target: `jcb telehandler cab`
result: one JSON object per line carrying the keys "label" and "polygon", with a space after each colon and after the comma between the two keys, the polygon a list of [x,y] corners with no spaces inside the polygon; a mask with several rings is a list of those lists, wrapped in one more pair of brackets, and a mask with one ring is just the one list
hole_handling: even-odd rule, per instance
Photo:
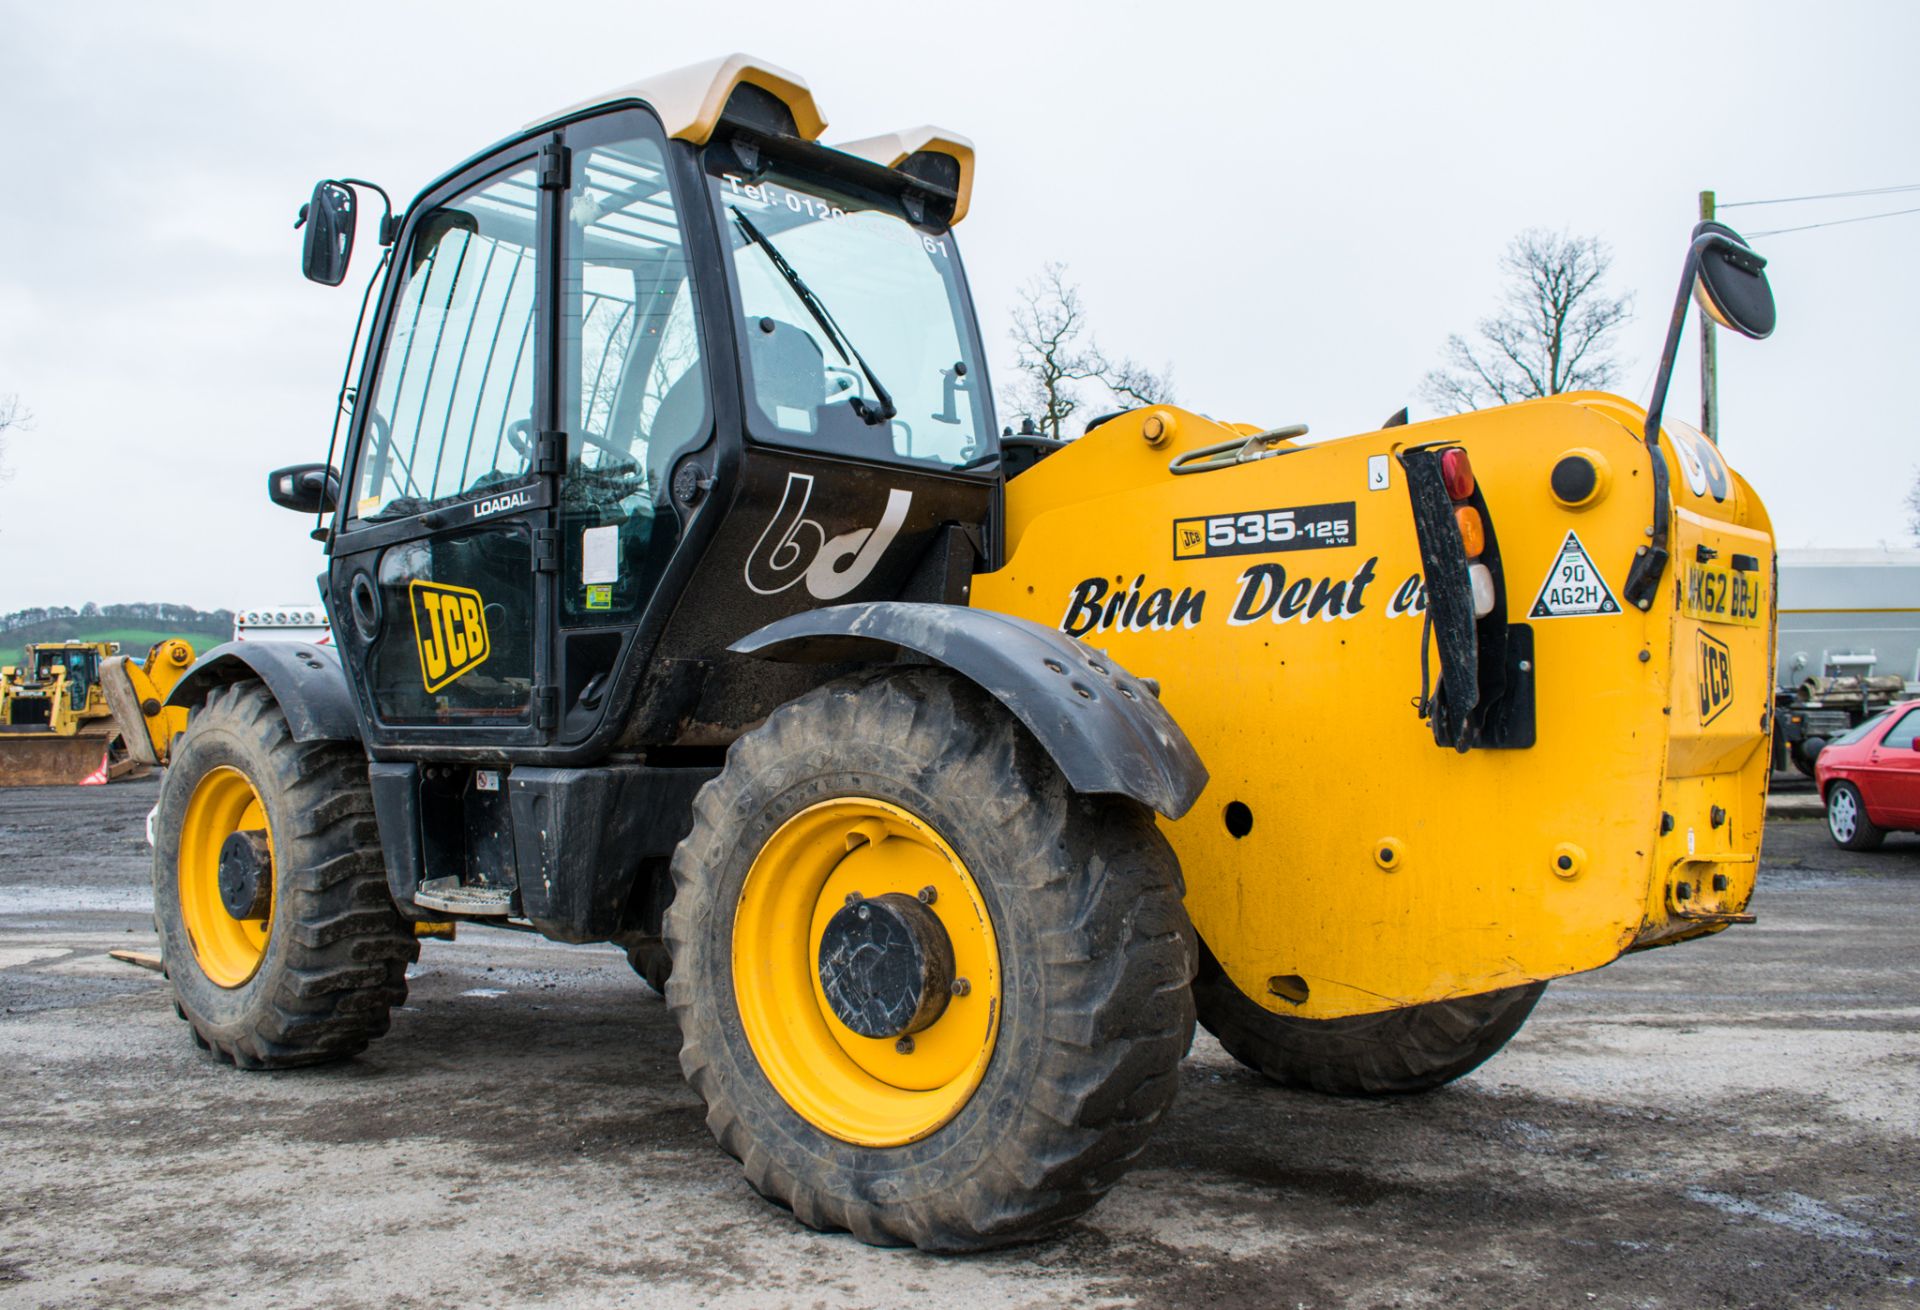
{"label": "jcb telehandler cab", "polygon": [[[801,79],[740,56],[636,85],[553,116],[459,166],[379,225],[385,269],[347,397],[343,457],[270,475],[275,501],[321,517],[334,648],[247,643],[210,652],[168,698],[194,712],[171,760],[156,819],[155,896],[178,1003],[199,1042],[245,1068],[346,1057],[386,1031],[422,924],[467,920],[625,946],[682,1027],[682,1066],[753,1185],[812,1225],[941,1250],[978,1248],[1038,1233],[1085,1210],[1120,1176],[1172,1099],[1196,1014],[1243,1060],[1282,1081],[1352,1093],[1430,1088],[1479,1064],[1518,1028],[1547,979],[1741,920],[1753,880],[1765,787],[1773,553],[1764,509],[1709,444],[1609,396],[1571,396],[1316,445],[1162,406],[1113,418],[1070,445],[997,438],[982,347],[952,229],[967,209],[975,157],[962,137],[925,127],[831,148]],[[1758,256],[1721,228],[1698,233],[1685,278],[1723,322],[1763,336],[1772,318]],[[304,212],[307,276],[341,283],[367,182],[322,182]]]}

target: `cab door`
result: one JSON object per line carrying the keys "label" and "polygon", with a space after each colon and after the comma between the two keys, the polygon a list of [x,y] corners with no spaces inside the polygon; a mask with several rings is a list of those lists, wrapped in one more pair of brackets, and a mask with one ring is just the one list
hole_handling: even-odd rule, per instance
{"label": "cab door", "polygon": [[1878,743],[1869,748],[1865,767],[1867,804],[1876,821],[1893,826],[1920,827],[1920,707],[1908,710],[1885,730]]}
{"label": "cab door", "polygon": [[329,595],[342,658],[359,667],[355,683],[372,746],[503,746],[541,744],[553,727],[548,626],[558,468],[549,391],[553,199],[554,141],[537,139],[469,168],[415,206],[395,248],[375,341],[357,395],[347,493],[330,553]]}

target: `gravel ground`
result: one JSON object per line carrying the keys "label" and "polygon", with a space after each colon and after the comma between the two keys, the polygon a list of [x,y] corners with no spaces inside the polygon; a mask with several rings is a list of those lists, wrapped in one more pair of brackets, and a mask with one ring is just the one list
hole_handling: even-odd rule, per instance
{"label": "gravel ground", "polygon": [[153,948],[142,823],[154,782],[91,789],[0,791],[0,1306],[242,1305],[351,1307],[505,1305],[1083,1306],[1917,1306],[1920,1296],[1920,839],[1897,837],[1874,856],[1837,851],[1816,821],[1771,826],[1753,926],[1557,983],[1510,1048],[1470,1078],[1424,1098],[1356,1103],[1282,1091],[1240,1068],[1203,1034],[1186,1064],[1182,1096],[1141,1163],[1093,1214],[1043,1244],[981,1257],[939,1259],[812,1233],[752,1194],[710,1138],[676,1067],[677,1036],[663,1006],[610,948],[556,946],[499,931],[463,929],[458,944],[428,942],[391,1035],[348,1064],[316,1071],[245,1075],[196,1052],[159,976],[108,959],[112,947]]}

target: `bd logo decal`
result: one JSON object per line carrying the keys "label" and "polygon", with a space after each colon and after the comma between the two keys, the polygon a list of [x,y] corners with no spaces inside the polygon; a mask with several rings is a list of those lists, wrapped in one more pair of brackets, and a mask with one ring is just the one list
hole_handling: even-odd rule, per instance
{"label": "bd logo decal", "polygon": [[890,488],[879,523],[873,528],[862,527],[828,538],[821,524],[805,516],[814,482],[813,476],[790,471],[778,508],[750,555],[743,571],[748,588],[761,595],[776,595],[804,579],[807,591],[818,600],[834,600],[851,592],[869,576],[904,524],[912,499],[911,491]]}
{"label": "bd logo decal", "polygon": [[416,580],[409,585],[410,603],[422,676],[426,692],[434,692],[472,671],[485,661],[490,652],[483,600],[477,590]]}
{"label": "bd logo decal", "polygon": [[1698,660],[1698,688],[1700,721],[1703,727],[1710,723],[1729,707],[1732,699],[1730,650],[1722,641],[1702,631],[1697,634]]}

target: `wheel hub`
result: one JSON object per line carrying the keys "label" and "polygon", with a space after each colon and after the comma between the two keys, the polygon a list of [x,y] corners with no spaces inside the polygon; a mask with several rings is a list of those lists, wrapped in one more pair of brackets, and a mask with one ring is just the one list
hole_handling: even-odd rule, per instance
{"label": "wheel hub", "polygon": [[852,900],[830,918],[818,944],[818,968],[824,996],[835,1017],[851,1031],[868,1038],[901,1038],[927,1029],[942,1016],[954,991],[955,967],[952,943],[938,917],[922,900],[899,893],[888,893],[868,899]]}
{"label": "wheel hub", "polygon": [[266,917],[270,903],[272,881],[271,848],[263,831],[236,831],[227,836],[219,851],[217,877],[220,899],[228,914],[235,920],[256,920]]}

